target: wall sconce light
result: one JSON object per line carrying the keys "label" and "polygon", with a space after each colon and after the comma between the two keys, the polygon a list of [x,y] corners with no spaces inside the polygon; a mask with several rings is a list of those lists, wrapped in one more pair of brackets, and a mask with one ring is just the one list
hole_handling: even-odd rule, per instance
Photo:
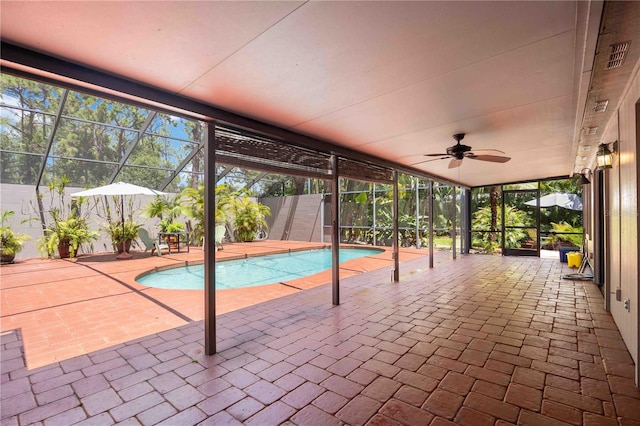
{"label": "wall sconce light", "polygon": [[[613,160],[613,152],[609,148],[609,144],[600,144],[596,155],[597,165],[598,170],[602,170],[612,168]],[[615,142],[614,144],[614,151],[615,149]]]}
{"label": "wall sconce light", "polygon": [[587,176],[592,171],[588,168],[583,168],[580,173],[580,177],[577,182],[577,185],[581,186],[586,185],[591,183]]}

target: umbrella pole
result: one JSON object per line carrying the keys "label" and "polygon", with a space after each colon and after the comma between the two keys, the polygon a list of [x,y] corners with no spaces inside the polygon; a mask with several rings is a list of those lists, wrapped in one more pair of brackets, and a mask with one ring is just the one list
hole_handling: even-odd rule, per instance
{"label": "umbrella pole", "polygon": [[132,258],[131,254],[127,252],[126,248],[125,231],[125,227],[124,204],[124,195],[121,195],[121,210],[122,232],[122,251],[118,256],[117,254],[116,259],[123,260]]}

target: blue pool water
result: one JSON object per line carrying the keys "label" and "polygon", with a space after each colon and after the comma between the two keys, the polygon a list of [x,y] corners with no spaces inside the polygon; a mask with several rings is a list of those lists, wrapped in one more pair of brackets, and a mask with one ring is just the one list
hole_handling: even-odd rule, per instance
{"label": "blue pool water", "polygon": [[[319,249],[293,252],[283,254],[269,255],[229,261],[217,262],[215,268],[216,289],[227,289],[254,286],[288,281],[317,273],[331,268],[332,256],[330,249]],[[149,287],[169,289],[185,289],[202,290],[204,286],[204,264],[174,268],[149,274],[136,279],[139,283]],[[383,251],[378,249],[345,248],[340,250],[339,258],[341,263],[351,259],[377,254]]]}

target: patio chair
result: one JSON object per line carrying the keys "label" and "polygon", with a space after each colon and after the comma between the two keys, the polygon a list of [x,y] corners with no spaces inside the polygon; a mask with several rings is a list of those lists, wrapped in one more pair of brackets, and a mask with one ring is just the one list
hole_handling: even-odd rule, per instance
{"label": "patio chair", "polygon": [[[224,225],[217,225],[214,229],[214,235],[216,251],[219,250],[223,250],[223,246],[222,244],[225,238],[226,234],[226,226]],[[205,237],[203,237],[202,244],[202,250],[204,250],[205,242]]]}
{"label": "patio chair", "polygon": [[223,225],[219,225],[215,227],[214,231],[216,250],[223,250],[223,246],[222,244],[224,240],[226,233],[226,227]]}
{"label": "patio chair", "polygon": [[157,251],[157,255],[161,256],[161,249],[167,249],[169,254],[171,254],[170,248],[168,244],[164,242],[155,240],[151,238],[148,231],[143,228],[138,229],[138,234],[145,247],[145,254],[147,250],[151,250],[151,255],[153,255],[154,251]]}

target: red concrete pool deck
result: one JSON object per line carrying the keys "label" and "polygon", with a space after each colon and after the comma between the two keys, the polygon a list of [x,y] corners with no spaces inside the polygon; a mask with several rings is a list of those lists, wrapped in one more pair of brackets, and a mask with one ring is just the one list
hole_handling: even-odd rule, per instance
{"label": "red concrete pool deck", "polygon": [[[188,254],[184,248],[180,253],[164,254],[160,257],[133,251],[134,259],[116,261],[114,253],[102,253],[85,255],[69,260],[31,259],[0,268],[1,290],[0,294],[2,330],[21,329],[24,342],[28,368],[35,368],[155,333],[204,319],[204,291],[192,290],[170,290],[146,287],[134,281],[137,276],[150,270],[189,263],[202,263],[204,256],[201,247],[192,247]],[[218,315],[331,282],[331,270],[317,274],[284,283],[237,289],[221,290],[216,291],[216,307]],[[221,260],[323,247],[327,245],[313,243],[265,240],[260,242],[227,244],[215,255]],[[344,278],[391,265],[391,253],[388,247],[382,254],[347,261],[341,265],[340,276]],[[425,255],[424,251],[402,249],[399,260],[404,261]],[[326,300],[331,301],[330,289]]]}
{"label": "red concrete pool deck", "polygon": [[[640,425],[640,392],[634,382],[634,363],[610,314],[604,311],[602,294],[592,282],[564,280],[562,275],[573,271],[556,259],[465,255],[452,262],[450,252],[436,255],[436,268],[429,268],[427,258],[402,252],[400,283],[390,283],[390,256],[379,254],[380,270],[371,267],[377,263],[343,265],[355,275],[341,279],[341,305],[331,305],[329,285],[317,285],[305,291],[275,286],[269,300],[235,309],[241,294],[220,293],[216,304],[229,311],[217,316],[217,354],[205,357],[201,302],[171,290],[148,289],[131,282],[140,271],[195,259],[198,253],[158,257],[138,256],[132,261],[115,262],[103,256],[82,257],[74,261],[29,261],[2,268],[1,399],[1,425],[259,425],[422,425],[439,426],[636,425]],[[66,340],[70,353],[57,348],[56,361],[44,361],[59,340]],[[228,244],[220,255],[232,256],[241,250]],[[370,272],[356,274],[360,267]]]}

